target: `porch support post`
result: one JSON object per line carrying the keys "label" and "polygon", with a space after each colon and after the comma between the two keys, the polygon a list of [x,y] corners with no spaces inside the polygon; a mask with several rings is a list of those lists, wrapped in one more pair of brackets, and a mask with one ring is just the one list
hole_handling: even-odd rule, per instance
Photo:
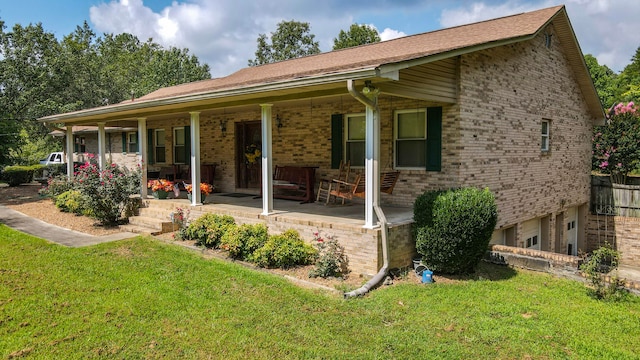
{"label": "porch support post", "polygon": [[273,213],[273,202],[272,179],[273,179],[272,160],[272,104],[261,104],[261,121],[262,143],[261,155],[262,165],[262,200],[263,208],[262,215],[268,215]]}
{"label": "porch support post", "polygon": [[364,228],[373,228],[377,226],[377,218],[375,215],[374,204],[379,204],[379,199],[380,195],[379,188],[379,164],[380,128],[378,112],[372,106],[366,105],[365,154],[365,223]]}
{"label": "porch support post", "polygon": [[190,127],[191,149],[191,164],[192,193],[191,206],[203,205],[200,194],[200,188],[201,176],[200,161],[200,112],[190,112],[191,120]]}
{"label": "porch support post", "polygon": [[99,167],[101,171],[105,170],[106,164],[106,159],[105,154],[106,150],[105,129],[105,122],[100,122],[96,125],[98,125],[98,157]]}
{"label": "porch support post", "polygon": [[141,179],[140,194],[142,199],[146,199],[147,197],[147,135],[146,118],[138,118],[138,149],[140,152],[141,158],[141,162],[140,166],[141,170]]}
{"label": "porch support post", "polygon": [[73,127],[70,125],[66,125],[66,151],[67,173],[67,177],[70,181],[74,175],[74,163],[73,158],[74,150]]}

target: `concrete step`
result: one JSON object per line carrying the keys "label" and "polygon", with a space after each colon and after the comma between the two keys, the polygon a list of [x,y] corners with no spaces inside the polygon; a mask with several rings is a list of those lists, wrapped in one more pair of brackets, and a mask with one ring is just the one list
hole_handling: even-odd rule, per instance
{"label": "concrete step", "polygon": [[141,216],[135,216],[129,218],[129,224],[149,228],[154,229],[160,233],[170,232],[174,231],[174,225],[169,221],[163,219],[159,219],[151,217]]}
{"label": "concrete step", "polygon": [[170,221],[170,214],[176,210],[165,209],[153,207],[149,207],[151,208],[141,208],[140,207],[138,216],[153,218],[155,218],[166,221]]}
{"label": "concrete step", "polygon": [[152,236],[161,234],[162,232],[157,229],[131,224],[127,224],[121,226],[122,229],[129,232],[144,235],[150,235]]}

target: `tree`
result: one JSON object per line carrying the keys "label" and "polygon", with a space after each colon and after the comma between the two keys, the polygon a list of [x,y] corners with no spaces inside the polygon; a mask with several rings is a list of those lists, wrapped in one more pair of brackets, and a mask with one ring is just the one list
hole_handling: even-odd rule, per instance
{"label": "tree", "polygon": [[373,43],[380,42],[381,40],[377,30],[373,26],[362,24],[360,25],[356,24],[352,24],[348,31],[341,30],[337,38],[334,38],[333,50],[335,50]]}
{"label": "tree", "polygon": [[584,57],[586,64],[601,102],[606,109],[610,108],[615,103],[617,88],[617,75],[609,68],[605,65],[600,65],[595,57],[590,54],[586,54]]}
{"label": "tree", "polygon": [[595,128],[592,148],[593,156],[593,168],[611,175],[612,183],[625,184],[629,173],[640,166],[640,110],[635,106],[633,102],[626,104],[620,103],[613,107],[610,112],[606,125]]}
{"label": "tree", "polygon": [[631,60],[631,63],[624,68],[619,77],[618,94],[618,98],[624,101],[633,101],[640,104],[640,48],[639,46]]}
{"label": "tree", "polygon": [[309,23],[303,22],[292,21],[279,22],[276,31],[271,33],[270,39],[271,43],[265,34],[260,34],[257,40],[257,49],[255,53],[255,59],[247,61],[249,66],[254,66],[276,62],[320,53],[319,43],[314,41],[315,35],[311,34]]}

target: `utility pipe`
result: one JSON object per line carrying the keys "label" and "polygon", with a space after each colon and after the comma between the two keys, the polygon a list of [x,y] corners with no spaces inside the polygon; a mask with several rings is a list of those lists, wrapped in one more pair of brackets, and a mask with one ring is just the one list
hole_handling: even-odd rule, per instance
{"label": "utility pipe", "polygon": [[[388,231],[388,223],[386,217],[383,212],[378,203],[378,198],[374,195],[373,203],[373,207],[379,222],[382,228],[382,241],[383,265],[376,275],[361,287],[355,290],[343,294],[345,299],[366,294],[370,289],[378,285],[386,276],[388,272],[389,262],[389,254],[387,233]],[[374,108],[376,116],[379,116],[379,109],[377,103],[377,99],[371,100],[355,89],[353,80],[347,80],[347,87],[350,94],[357,100],[366,106]],[[374,175],[379,177],[379,173]],[[372,181],[373,179],[368,180]]]}

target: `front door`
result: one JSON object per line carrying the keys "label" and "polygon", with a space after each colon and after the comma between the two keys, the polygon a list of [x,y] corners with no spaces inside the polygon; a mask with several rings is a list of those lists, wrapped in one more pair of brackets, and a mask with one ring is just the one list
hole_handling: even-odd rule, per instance
{"label": "front door", "polygon": [[567,254],[577,256],[577,227],[576,229],[577,221],[577,212],[575,207],[574,207],[567,210],[565,215],[567,250]]}
{"label": "front door", "polygon": [[259,189],[261,185],[261,141],[262,137],[261,132],[261,121],[251,121],[249,122],[240,122],[235,124],[236,144],[236,187],[243,189]]}

